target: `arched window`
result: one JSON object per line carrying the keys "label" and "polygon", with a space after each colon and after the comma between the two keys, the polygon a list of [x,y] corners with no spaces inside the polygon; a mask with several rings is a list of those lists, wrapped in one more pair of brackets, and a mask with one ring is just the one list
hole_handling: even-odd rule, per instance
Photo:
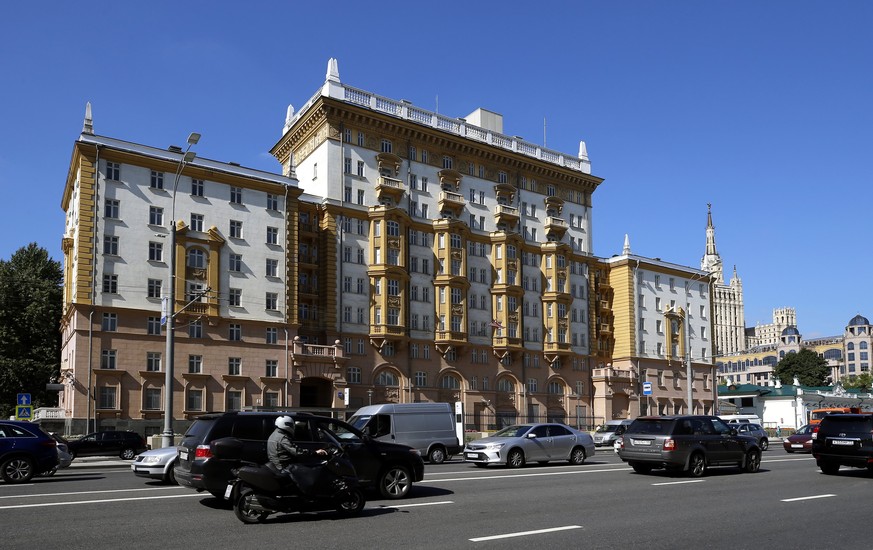
{"label": "arched window", "polygon": [[505,377],[498,380],[498,391],[510,393],[514,392],[514,382],[509,378]]}
{"label": "arched window", "polygon": [[383,386],[399,386],[399,382],[396,374],[391,371],[387,370],[382,370],[379,374],[376,380],[376,385]]}
{"label": "arched window", "polygon": [[449,375],[444,375],[440,381],[440,388],[445,389],[455,390],[460,389],[460,382],[455,376]]}
{"label": "arched window", "polygon": [[865,341],[863,341],[859,343],[859,349],[864,350],[868,349],[868,343]]}
{"label": "arched window", "polygon": [[191,268],[197,268],[201,269],[206,267],[206,259],[204,251],[196,248],[188,249],[187,258],[187,266]]}
{"label": "arched window", "polygon": [[847,350],[854,350],[854,343],[852,342],[848,342],[847,345]]}
{"label": "arched window", "polygon": [[548,393],[554,395],[564,395],[564,387],[565,387],[563,383],[559,381],[551,381],[548,386]]}

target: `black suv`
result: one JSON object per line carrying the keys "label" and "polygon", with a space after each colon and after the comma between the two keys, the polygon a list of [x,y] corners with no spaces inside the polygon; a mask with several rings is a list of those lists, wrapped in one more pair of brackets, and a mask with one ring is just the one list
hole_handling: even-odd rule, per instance
{"label": "black suv", "polygon": [[677,415],[675,416],[637,417],[624,434],[618,456],[638,473],[648,473],[653,469],[664,469],[676,471],[686,471],[693,477],[701,477],[708,467],[725,465],[738,466],[747,472],[757,472],[760,466],[761,450],[755,438],[747,436],[738,435],[736,430],[715,416]]}
{"label": "black suv", "polygon": [[327,430],[340,441],[353,463],[362,486],[377,488],[384,498],[394,499],[406,497],[413,483],[423,480],[423,462],[419,452],[407,446],[374,440],[346,423],[332,418],[297,412],[230,412],[206,414],[198,417],[187,431],[179,446],[179,458],[173,471],[179,484],[201,491],[205,490],[218,498],[223,498],[229,480],[233,478],[231,470],[240,466],[240,460],[219,459],[213,455],[210,444],[219,439],[233,436],[242,442],[241,460],[261,464],[268,462],[266,443],[275,428],[275,418],[287,415],[304,424],[295,428],[295,441],[303,446],[316,448],[324,445],[316,439],[320,428]]}
{"label": "black suv", "polygon": [[59,459],[56,447],[57,443],[53,438],[40,429],[38,425],[28,421],[0,421],[0,476],[7,483],[26,483],[34,476],[57,467]]}
{"label": "black suv", "polygon": [[867,469],[873,472],[873,414],[829,414],[824,417],[818,426],[813,428],[812,439],[812,454],[816,461],[818,466],[824,474],[836,474],[841,466],[847,466]]}
{"label": "black suv", "polygon": [[133,459],[135,455],[148,449],[145,439],[136,432],[128,431],[102,431],[86,435],[77,440],[72,440],[68,442],[69,451],[73,459],[82,456],[116,456],[128,460]]}

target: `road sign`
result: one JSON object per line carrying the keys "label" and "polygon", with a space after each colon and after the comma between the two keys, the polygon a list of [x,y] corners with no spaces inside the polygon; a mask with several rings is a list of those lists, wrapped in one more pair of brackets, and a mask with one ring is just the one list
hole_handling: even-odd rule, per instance
{"label": "road sign", "polygon": [[28,421],[32,419],[32,406],[28,405],[16,405],[16,420],[24,420]]}
{"label": "road sign", "polygon": [[644,382],[643,385],[642,392],[644,396],[648,396],[653,394],[652,386],[652,382]]}
{"label": "road sign", "polygon": [[31,394],[27,393],[18,393],[16,401],[17,405],[31,405]]}

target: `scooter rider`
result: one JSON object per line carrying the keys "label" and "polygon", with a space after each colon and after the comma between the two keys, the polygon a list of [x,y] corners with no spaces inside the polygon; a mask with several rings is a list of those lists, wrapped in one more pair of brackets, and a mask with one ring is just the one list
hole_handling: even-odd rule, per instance
{"label": "scooter rider", "polygon": [[[275,421],[276,428],[267,441],[267,452],[270,462],[280,471],[289,475],[297,484],[299,488],[305,492],[309,489],[315,477],[313,472],[300,470],[312,470],[301,463],[314,455],[327,456],[327,451],[323,449],[310,450],[297,445],[294,440],[295,420],[289,416],[279,416]],[[305,427],[305,422],[297,422],[301,427]]]}

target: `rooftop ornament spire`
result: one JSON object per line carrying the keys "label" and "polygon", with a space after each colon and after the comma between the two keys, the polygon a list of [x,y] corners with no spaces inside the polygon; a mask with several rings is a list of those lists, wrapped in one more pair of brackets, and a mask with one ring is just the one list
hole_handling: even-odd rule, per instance
{"label": "rooftop ornament spire", "polygon": [[338,67],[338,61],[334,58],[330,58],[327,67],[326,80],[331,81],[340,82],[339,72]]}
{"label": "rooftop ornament spire", "polygon": [[628,234],[625,234],[624,240],[624,244],[623,248],[622,255],[630,255],[632,254]]}
{"label": "rooftop ornament spire", "polygon": [[287,108],[286,115],[285,123],[283,129],[283,135],[289,130],[292,125],[294,117],[294,108],[292,104],[289,104]]}
{"label": "rooftop ornament spire", "polygon": [[84,134],[93,135],[93,121],[92,116],[91,103],[87,101],[86,105],[84,121],[82,133]]}

